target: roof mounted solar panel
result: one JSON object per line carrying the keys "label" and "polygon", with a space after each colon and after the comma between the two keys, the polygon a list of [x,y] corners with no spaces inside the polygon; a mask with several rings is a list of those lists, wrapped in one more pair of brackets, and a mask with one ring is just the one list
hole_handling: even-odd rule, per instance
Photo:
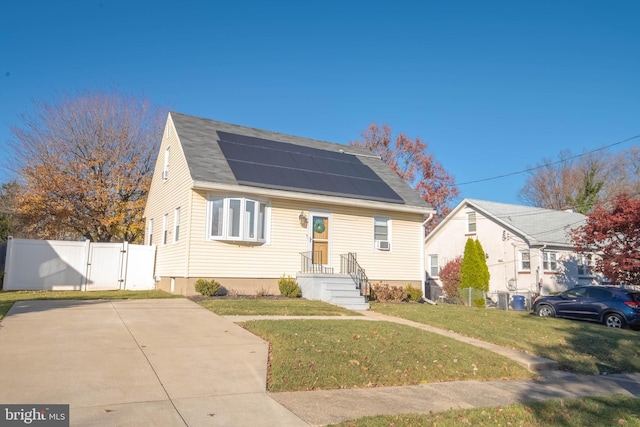
{"label": "roof mounted solar panel", "polygon": [[405,203],[402,198],[370,168],[353,155],[327,150],[243,135],[217,131],[219,139],[218,143],[238,183],[261,187],[344,197],[349,197],[395,203]]}

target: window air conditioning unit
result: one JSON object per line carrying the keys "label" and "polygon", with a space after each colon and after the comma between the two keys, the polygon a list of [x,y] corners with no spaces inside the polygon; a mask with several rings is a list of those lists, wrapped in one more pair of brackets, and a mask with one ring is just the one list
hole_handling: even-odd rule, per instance
{"label": "window air conditioning unit", "polygon": [[375,243],[375,248],[378,250],[389,251],[390,249],[390,245],[389,241],[383,240],[376,240]]}
{"label": "window air conditioning unit", "polygon": [[168,179],[168,170],[164,170],[162,173],[162,178],[164,179]]}

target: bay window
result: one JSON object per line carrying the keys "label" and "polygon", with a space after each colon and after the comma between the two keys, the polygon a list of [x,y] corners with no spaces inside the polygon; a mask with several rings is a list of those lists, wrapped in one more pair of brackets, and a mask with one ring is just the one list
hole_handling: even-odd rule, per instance
{"label": "bay window", "polygon": [[211,197],[208,202],[208,217],[209,221],[208,230],[208,238],[215,240],[241,241],[248,242],[266,242],[267,203],[251,199],[234,197]]}

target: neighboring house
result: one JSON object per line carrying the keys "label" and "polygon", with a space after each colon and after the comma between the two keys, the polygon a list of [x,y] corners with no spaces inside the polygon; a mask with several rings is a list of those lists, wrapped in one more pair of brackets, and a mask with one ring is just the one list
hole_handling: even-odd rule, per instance
{"label": "neighboring house", "polygon": [[570,211],[562,211],[470,199],[465,199],[426,237],[425,246],[427,275],[442,287],[438,272],[447,262],[464,253],[465,244],[468,238],[479,240],[483,246],[490,274],[490,293],[507,291],[540,293],[545,294],[570,288],[576,285],[594,283],[600,279],[590,270],[590,260],[574,252],[568,231],[582,225],[586,219],[584,215]]}
{"label": "neighboring house", "polygon": [[355,275],[364,271],[370,282],[381,281],[396,285],[424,285],[424,220],[434,210],[412,189],[369,150],[255,129],[172,112],[168,117],[144,213],[146,222],[145,243],[157,245],[156,278],[158,288],[180,294],[193,294],[197,278],[214,278],[229,290],[252,295],[265,290],[278,294],[277,280],[284,275],[297,276],[304,295],[319,299],[328,299],[320,282],[335,277],[348,277],[353,289]]}

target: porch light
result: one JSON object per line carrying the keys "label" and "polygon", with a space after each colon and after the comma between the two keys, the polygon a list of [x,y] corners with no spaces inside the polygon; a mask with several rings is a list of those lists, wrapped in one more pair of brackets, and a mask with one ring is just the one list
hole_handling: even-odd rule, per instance
{"label": "porch light", "polygon": [[305,228],[307,227],[308,223],[308,219],[302,210],[298,218],[301,226]]}

